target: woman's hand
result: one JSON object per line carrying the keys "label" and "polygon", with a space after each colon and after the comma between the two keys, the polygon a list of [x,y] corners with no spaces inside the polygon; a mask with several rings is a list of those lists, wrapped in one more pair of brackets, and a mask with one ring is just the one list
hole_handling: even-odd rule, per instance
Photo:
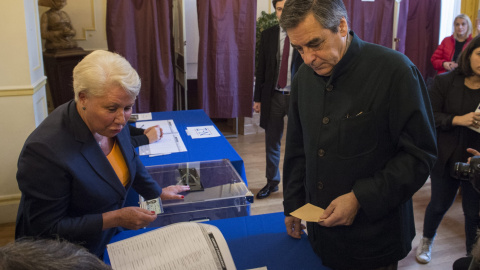
{"label": "woman's hand", "polygon": [[120,226],[129,229],[136,230],[145,227],[152,222],[157,218],[156,212],[146,210],[139,207],[126,207],[113,211],[107,212],[102,214],[103,222],[103,230],[111,228]]}
{"label": "woman's hand", "polygon": [[452,125],[457,126],[463,126],[468,127],[479,128],[480,126],[480,112],[471,112],[461,116],[455,116],[452,121]]}
{"label": "woman's hand", "polygon": [[450,61],[452,62],[444,62],[443,65],[444,69],[448,71],[454,70],[454,69],[458,67],[458,64],[456,62]]}
{"label": "woman's hand", "polygon": [[172,185],[161,189],[163,190],[160,196],[160,198],[163,200],[182,199],[185,197],[182,195],[177,194],[183,192],[190,190],[190,186],[186,185]]}

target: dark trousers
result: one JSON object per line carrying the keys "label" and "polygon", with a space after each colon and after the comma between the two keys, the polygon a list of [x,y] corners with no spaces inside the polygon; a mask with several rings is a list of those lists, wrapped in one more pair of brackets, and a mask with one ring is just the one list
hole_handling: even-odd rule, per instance
{"label": "dark trousers", "polygon": [[450,176],[449,170],[445,170],[443,177],[439,177],[431,176],[431,199],[426,209],[423,231],[423,236],[429,238],[433,238],[443,217],[454,201],[460,184],[462,187],[462,207],[464,212],[465,222],[466,246],[467,254],[470,254],[471,250],[476,238],[476,233],[480,220],[479,214],[480,206],[480,196],[474,189],[472,185],[469,181],[464,181],[458,180]]}
{"label": "dark trousers", "polygon": [[265,132],[266,161],[266,177],[269,181],[280,182],[280,174],[279,167],[281,148],[281,141],[284,129],[284,118],[288,113],[290,97],[289,95],[284,95],[275,91],[271,101],[270,114]]}

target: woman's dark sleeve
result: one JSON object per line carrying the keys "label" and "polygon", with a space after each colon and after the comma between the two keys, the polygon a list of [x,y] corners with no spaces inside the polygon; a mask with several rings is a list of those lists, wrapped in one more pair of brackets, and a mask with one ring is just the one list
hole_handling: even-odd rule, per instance
{"label": "woman's dark sleeve", "polygon": [[132,144],[135,148],[140,146],[149,144],[149,142],[148,138],[144,133],[144,129],[140,128],[137,128],[131,125],[128,125],[130,133],[130,137],[131,141]]}

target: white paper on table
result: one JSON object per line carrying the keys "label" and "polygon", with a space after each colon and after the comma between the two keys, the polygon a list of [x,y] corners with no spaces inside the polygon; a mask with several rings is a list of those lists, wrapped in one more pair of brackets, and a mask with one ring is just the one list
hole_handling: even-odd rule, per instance
{"label": "white paper on table", "polygon": [[172,134],[166,134],[164,133],[162,138],[158,141],[147,145],[139,146],[139,155],[150,155],[152,156],[169,154],[179,152],[183,152],[187,151],[186,147],[181,137],[178,133]]}
{"label": "white paper on table", "polygon": [[108,252],[111,263],[113,269],[118,270],[168,269],[236,269],[234,262],[227,244],[222,234],[218,228],[212,225],[190,222],[181,222],[157,229],[123,240],[107,245]]}
{"label": "white paper on table", "polygon": [[159,120],[157,121],[150,121],[140,122],[136,122],[136,127],[139,128],[147,129],[148,128],[157,125],[159,125],[162,130],[164,134],[174,133],[178,133],[178,131],[175,124],[173,120]]}
{"label": "white paper on table", "polygon": [[202,138],[219,137],[220,135],[219,133],[213,125],[212,125],[207,126],[187,127],[187,134],[189,134],[192,138],[193,139]]}
{"label": "white paper on table", "polygon": [[152,120],[152,116],[151,112],[149,113],[143,113],[133,114],[131,115],[136,115],[137,117],[137,121],[143,121]]}

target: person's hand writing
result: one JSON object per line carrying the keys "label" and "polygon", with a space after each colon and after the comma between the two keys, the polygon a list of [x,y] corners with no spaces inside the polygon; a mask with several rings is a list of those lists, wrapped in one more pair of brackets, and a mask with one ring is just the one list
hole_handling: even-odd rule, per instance
{"label": "person's hand writing", "polygon": [[301,234],[304,234],[303,230],[305,229],[305,225],[301,224],[301,219],[291,216],[286,216],[285,219],[285,224],[288,235],[294,238],[300,239],[301,238]]}
{"label": "person's hand writing", "polygon": [[466,127],[470,126],[475,128],[479,128],[480,126],[480,112],[471,112],[461,116],[455,116],[452,121],[452,125],[457,126],[466,126]]}
{"label": "person's hand writing", "polygon": [[190,190],[190,186],[186,185],[172,185],[161,189],[163,190],[160,196],[160,198],[163,200],[182,199],[185,197],[182,195],[177,194],[183,192]]}
{"label": "person's hand writing", "polygon": [[352,224],[359,209],[360,205],[352,190],[352,192],[342,195],[333,200],[330,204],[325,210],[322,216],[319,218],[324,220],[317,223],[322,226],[329,227],[337,226],[342,225],[347,225],[347,226]]}
{"label": "person's hand writing", "polygon": [[144,132],[144,134],[148,137],[149,143],[153,143],[159,140],[163,137],[163,131],[160,127],[159,125],[158,125],[147,128]]}
{"label": "person's hand writing", "polygon": [[129,229],[136,230],[145,227],[156,219],[158,217],[155,213],[139,207],[126,207],[113,211],[107,212],[102,214],[103,220],[103,229],[106,229],[120,226]]}
{"label": "person's hand writing", "polygon": [[254,102],[254,107],[253,105],[254,112],[259,113],[261,109],[261,103],[259,102]]}

